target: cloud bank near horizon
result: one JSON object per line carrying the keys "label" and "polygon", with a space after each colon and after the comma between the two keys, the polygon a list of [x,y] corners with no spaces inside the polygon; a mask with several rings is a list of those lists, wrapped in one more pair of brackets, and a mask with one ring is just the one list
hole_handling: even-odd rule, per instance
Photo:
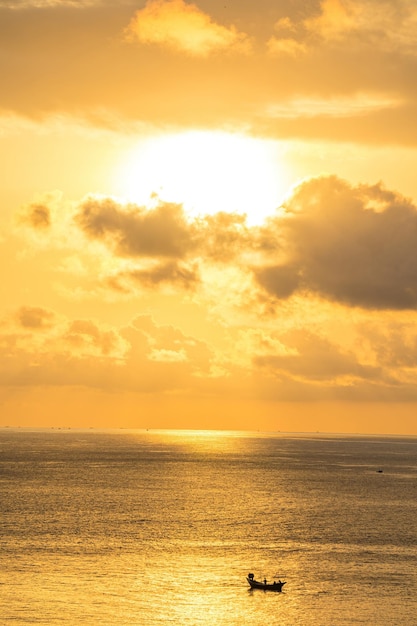
{"label": "cloud bank near horizon", "polygon": [[[2,324],[4,384],[88,385],[142,392],[201,388],[219,394],[249,378],[262,397],[283,400],[307,399],[394,400],[415,400],[414,370],[417,366],[417,347],[410,315],[417,307],[417,265],[414,252],[417,247],[417,207],[408,199],[379,185],[352,185],[334,176],[323,176],[300,183],[279,213],[257,226],[248,226],[243,215],[223,213],[191,219],[180,206],[161,202],[151,209],[106,198],[88,197],[60,211],[53,195],[22,208],[17,225],[33,255],[43,255],[51,247],[62,257],[60,280],[64,283],[74,266],[62,260],[78,252],[80,263],[87,267],[94,261],[95,277],[85,270],[85,290],[79,292],[83,277],[77,265],[77,298],[137,299],[147,293],[176,301],[208,311],[211,328],[222,337],[218,345],[171,325],[159,325],[149,316],[142,316],[121,327],[104,327],[93,319],[65,319],[45,308],[25,304]],[[340,326],[346,326],[346,336],[340,336]],[[393,310],[401,315],[392,319]],[[70,222],[73,236],[67,231]]]}

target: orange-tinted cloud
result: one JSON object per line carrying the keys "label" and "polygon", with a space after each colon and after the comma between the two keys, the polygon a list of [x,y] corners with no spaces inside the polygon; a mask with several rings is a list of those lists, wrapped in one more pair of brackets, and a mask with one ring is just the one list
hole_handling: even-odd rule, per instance
{"label": "orange-tinted cloud", "polygon": [[90,320],[74,320],[68,324],[68,326],[62,337],[63,343],[66,344],[78,354],[87,355],[91,354],[102,357],[114,356],[118,356],[122,358],[127,347],[126,343],[120,337],[113,329],[102,329],[95,323]]}
{"label": "orange-tinted cloud", "polygon": [[270,54],[278,56],[298,57],[298,56],[306,54],[308,49],[305,44],[296,40],[292,38],[282,38],[272,37],[267,43],[267,47]]}
{"label": "orange-tinted cloud", "polygon": [[167,258],[182,259],[193,256],[197,258],[201,256],[215,262],[225,262],[239,256],[245,249],[249,250],[255,244],[244,215],[223,212],[202,216],[197,219],[187,218],[181,205],[160,201],[155,208],[150,209],[132,204],[123,204],[107,198],[99,199],[92,197],[80,203],[74,218],[75,222],[88,238],[105,242],[117,255],[131,257]]}
{"label": "orange-tinted cloud", "polygon": [[112,277],[110,284],[111,288],[119,289],[125,292],[129,292],[135,284],[148,288],[153,288],[162,285],[170,284],[174,285],[178,288],[192,288],[197,285],[200,280],[198,266],[174,261],[159,261],[146,266],[121,272]]}
{"label": "orange-tinted cloud", "polygon": [[[353,186],[333,175],[308,180],[296,188],[285,204],[285,212],[268,221],[261,227],[248,227],[243,216],[223,213],[193,219],[187,216],[180,205],[161,202],[153,209],[118,203],[111,199],[90,197],[74,207],[73,226],[90,241],[105,243],[102,253],[104,265],[99,281],[125,293],[136,285],[151,287],[170,284],[183,288],[203,289],[212,284],[217,271],[223,273],[220,283],[226,288],[228,272],[244,283],[247,291],[251,278],[264,296],[276,300],[287,299],[296,294],[310,293],[348,306],[369,309],[404,310],[417,308],[417,262],[415,252],[417,248],[417,208],[411,201],[379,184]],[[107,268],[106,257],[112,257],[111,272]],[[51,237],[51,245],[58,243]]]}
{"label": "orange-tinted cloud", "polygon": [[51,225],[51,220],[50,209],[46,203],[40,203],[34,202],[23,209],[19,217],[20,221],[27,224],[35,229],[41,230],[46,229]]}
{"label": "orange-tinted cloud", "polygon": [[128,38],[147,44],[151,43],[163,45],[194,56],[207,56],[213,52],[227,50],[247,53],[250,48],[249,38],[243,33],[239,33],[234,26],[228,28],[212,21],[209,15],[200,10],[196,5],[187,3],[182,0],[149,0],[144,9],[138,11],[126,30]]}
{"label": "orange-tinted cloud", "polygon": [[43,329],[51,327],[54,321],[55,317],[54,313],[41,307],[23,306],[16,312],[16,319],[23,328],[32,330]]}
{"label": "orange-tinted cloud", "polygon": [[417,9],[414,0],[322,0],[319,14],[304,19],[302,25],[308,36],[313,36],[321,43],[325,42],[331,45],[344,44],[348,41],[356,48],[366,47],[370,50],[376,46],[381,52],[399,53],[416,56],[415,39],[415,28],[417,20]]}
{"label": "orange-tinted cloud", "polygon": [[407,199],[378,185],[353,187],[335,177],[323,177],[306,182],[300,186],[286,204],[287,218],[275,220],[275,228],[280,231],[285,247],[285,257],[280,261],[263,266],[256,271],[257,279],[266,291],[277,298],[286,297],[297,291],[315,292],[323,297],[352,306],[380,309],[415,309],[417,305],[417,258],[414,252],[417,246],[417,208]]}
{"label": "orange-tinted cloud", "polygon": [[282,338],[288,346],[288,354],[276,354],[272,352],[255,358],[255,363],[264,369],[268,370],[276,376],[281,376],[311,383],[320,384],[327,382],[342,384],[351,383],[355,380],[376,380],[381,378],[381,371],[379,367],[361,364],[358,360],[358,356],[354,352],[342,350],[328,340],[307,330],[303,331],[296,330],[286,335]]}
{"label": "orange-tinted cloud", "polygon": [[[319,138],[365,143],[417,145],[415,82],[417,51],[414,34],[416,21],[415,3],[396,0],[329,1],[297,7],[294,2],[272,3],[265,15],[256,5],[242,7],[235,1],[232,14],[239,17],[239,31],[224,25],[219,15],[232,13],[215,4],[211,17],[196,5],[173,1],[146,4],[133,20],[130,4],[97,3],[92,6],[33,8],[16,11],[1,8],[0,33],[4,54],[0,62],[0,110],[37,119],[50,115],[80,116],[95,125],[120,129],[139,124],[169,125],[183,128],[233,126],[276,137]],[[152,45],[128,45],[121,40],[128,24],[148,23],[153,20],[147,39],[159,39]],[[246,57],[222,52],[248,49],[248,39],[240,31],[253,35],[253,47]],[[341,101],[343,110],[338,117],[323,106],[327,99],[332,105]],[[311,102],[314,116],[293,104]],[[184,54],[164,54],[159,47],[168,46]],[[171,17],[178,20],[182,28],[169,26]],[[378,100],[387,107],[368,106]],[[364,99],[364,107],[357,107],[359,97]],[[291,119],[285,111],[286,106],[294,115]],[[350,99],[353,106],[348,110],[345,105]],[[217,34],[211,40],[205,33]],[[131,38],[139,41],[130,28]]]}
{"label": "orange-tinted cloud", "polygon": [[304,21],[307,28],[325,39],[333,39],[347,35],[359,25],[360,6],[364,3],[359,3],[354,0],[321,0],[321,13],[316,17],[311,17]]}
{"label": "orange-tinted cloud", "polygon": [[79,213],[75,218],[78,225],[89,237],[103,240],[108,242],[117,250],[118,254],[130,256],[159,257],[171,257],[180,258],[184,256],[192,245],[192,236],[180,205],[162,204],[152,210],[148,210],[133,206],[124,207],[112,200],[90,198],[83,202]]}
{"label": "orange-tinted cloud", "polygon": [[[169,325],[157,325],[150,316],[140,316],[123,328],[110,327],[88,319],[67,319],[56,316],[55,324],[40,328],[34,336],[32,327],[25,327],[23,333],[21,324],[2,324],[0,335],[0,387],[11,385],[18,386],[71,386],[78,385],[110,391],[127,390],[138,392],[161,392],[189,387],[193,378],[199,379],[202,375],[211,376],[212,367],[215,360],[214,355],[205,343]],[[21,312],[13,317],[18,318]],[[45,316],[51,312],[45,311]]]}

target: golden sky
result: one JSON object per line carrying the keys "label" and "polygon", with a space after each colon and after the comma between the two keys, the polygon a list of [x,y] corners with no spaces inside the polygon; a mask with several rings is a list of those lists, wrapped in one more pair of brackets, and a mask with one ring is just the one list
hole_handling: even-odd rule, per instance
{"label": "golden sky", "polygon": [[200,0],[194,3],[183,0],[1,0],[0,5],[0,204],[1,303],[0,320],[0,425],[165,428],[210,428],[417,434],[417,5],[415,0]]}

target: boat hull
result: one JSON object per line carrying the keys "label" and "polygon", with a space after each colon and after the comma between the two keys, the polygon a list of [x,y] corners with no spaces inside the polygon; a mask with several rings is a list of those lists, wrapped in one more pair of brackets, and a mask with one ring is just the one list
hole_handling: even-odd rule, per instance
{"label": "boat hull", "polygon": [[283,587],[287,583],[285,582],[263,583],[264,582],[257,581],[248,577],[247,576],[247,581],[252,589],[259,589],[269,591],[281,592]]}

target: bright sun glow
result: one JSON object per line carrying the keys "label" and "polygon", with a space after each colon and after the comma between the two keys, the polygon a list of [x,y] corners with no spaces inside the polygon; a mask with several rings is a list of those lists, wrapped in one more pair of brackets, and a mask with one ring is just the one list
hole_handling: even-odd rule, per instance
{"label": "bright sun glow", "polygon": [[144,139],[132,151],[128,158],[121,166],[117,174],[118,195],[142,205],[149,205],[155,196],[161,200],[183,204],[185,210],[192,215],[213,214],[219,211],[245,213],[249,224],[261,223],[267,215],[271,215],[281,203],[289,187],[288,176],[282,161],[283,148],[279,143],[225,132],[194,131]]}

